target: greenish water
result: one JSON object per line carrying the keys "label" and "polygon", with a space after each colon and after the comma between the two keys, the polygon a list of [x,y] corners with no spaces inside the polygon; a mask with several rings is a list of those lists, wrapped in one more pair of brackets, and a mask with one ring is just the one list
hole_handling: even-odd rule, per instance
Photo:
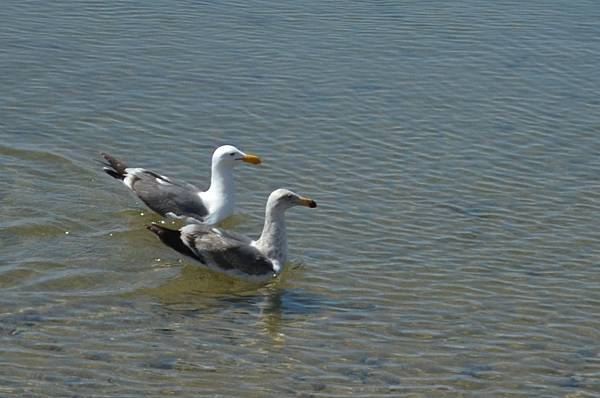
{"label": "greenish water", "polygon": [[[4,2],[0,42],[0,396],[138,396],[459,397],[597,397],[600,393],[600,161],[600,5],[593,1],[295,2],[256,1],[203,4],[192,2]],[[266,195],[275,188],[289,187],[318,201],[317,209],[292,209],[288,214],[290,263],[279,281],[258,289],[199,269],[160,243],[143,226],[159,219],[99,168],[99,152],[112,152],[135,166],[147,167],[206,187],[212,149],[226,142],[261,156],[263,165],[237,168],[237,214],[224,225],[254,237],[260,233]]]}

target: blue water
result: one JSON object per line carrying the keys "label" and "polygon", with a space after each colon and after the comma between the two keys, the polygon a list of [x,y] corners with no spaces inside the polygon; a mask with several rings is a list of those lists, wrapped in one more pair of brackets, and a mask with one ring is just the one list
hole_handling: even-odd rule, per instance
{"label": "blue water", "polygon": [[[600,208],[600,5],[593,1],[272,2],[68,2],[4,1],[0,40],[0,396],[229,396],[370,397],[543,396],[594,397],[600,394],[599,212]],[[290,263],[281,280],[263,287],[251,287],[203,270],[163,245],[143,225],[161,220],[117,182],[101,172],[99,152],[107,151],[131,163],[206,187],[212,150],[225,142],[262,157],[261,167],[243,166],[236,170],[238,210],[224,226],[254,237],[260,233],[266,197],[273,188],[289,187],[318,201],[318,209],[292,209],[288,215]]]}

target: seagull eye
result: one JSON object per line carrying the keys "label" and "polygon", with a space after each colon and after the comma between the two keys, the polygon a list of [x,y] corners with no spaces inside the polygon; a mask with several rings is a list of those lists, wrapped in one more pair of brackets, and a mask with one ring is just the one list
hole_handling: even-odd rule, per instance
{"label": "seagull eye", "polygon": [[292,194],[288,194],[287,197],[287,199],[292,199],[293,197],[293,195]]}
{"label": "seagull eye", "polygon": [[236,154],[234,153],[233,152],[228,155],[233,156]]}

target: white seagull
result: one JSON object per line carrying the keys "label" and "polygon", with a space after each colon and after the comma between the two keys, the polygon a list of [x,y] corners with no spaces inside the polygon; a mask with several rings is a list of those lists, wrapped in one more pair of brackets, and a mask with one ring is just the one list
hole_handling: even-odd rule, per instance
{"label": "white seagull", "polygon": [[299,205],[313,208],[317,206],[316,201],[301,196],[287,189],[277,189],[270,194],[266,206],[264,225],[261,235],[257,240],[253,240],[243,235],[217,228],[210,228],[206,226],[195,224],[189,224],[178,230],[173,230],[154,224],[148,225],[147,228],[158,236],[163,243],[181,253],[197,260],[205,267],[237,278],[256,283],[263,283],[280,274],[287,260],[287,246],[286,227],[284,213],[288,208]]}
{"label": "white seagull", "polygon": [[173,179],[146,169],[129,167],[109,154],[103,153],[102,155],[106,161],[104,171],[111,176],[122,181],[129,188],[151,209],[161,215],[171,218],[181,219],[186,222],[199,223],[210,225],[218,224],[233,213],[235,200],[233,168],[242,161],[254,164],[261,164],[259,156],[247,154],[230,145],[224,145],[215,150],[212,157],[211,176],[210,186],[207,191],[203,191],[191,184]]}

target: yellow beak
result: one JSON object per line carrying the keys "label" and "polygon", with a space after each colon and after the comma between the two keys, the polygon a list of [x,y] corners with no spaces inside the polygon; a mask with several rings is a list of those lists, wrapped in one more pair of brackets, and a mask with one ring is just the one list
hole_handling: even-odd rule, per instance
{"label": "yellow beak", "polygon": [[258,156],[249,154],[247,154],[241,159],[245,162],[257,165],[260,164],[261,164],[261,160]]}
{"label": "yellow beak", "polygon": [[318,207],[315,201],[309,198],[303,197],[299,199],[301,200],[300,201],[301,205],[312,208]]}

